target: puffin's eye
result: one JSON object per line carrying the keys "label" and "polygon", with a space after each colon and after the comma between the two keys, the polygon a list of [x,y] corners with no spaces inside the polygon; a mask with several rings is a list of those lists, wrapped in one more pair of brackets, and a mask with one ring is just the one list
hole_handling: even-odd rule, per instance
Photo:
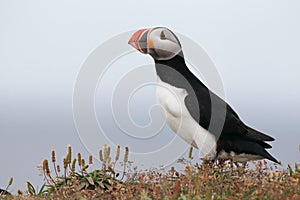
{"label": "puffin's eye", "polygon": [[165,40],[166,39],[166,35],[165,37],[164,31],[161,31],[160,35],[160,39]]}

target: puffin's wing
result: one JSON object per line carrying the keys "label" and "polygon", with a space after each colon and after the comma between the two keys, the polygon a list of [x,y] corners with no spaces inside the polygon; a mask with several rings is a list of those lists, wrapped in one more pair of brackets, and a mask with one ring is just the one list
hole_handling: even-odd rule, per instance
{"label": "puffin's wing", "polygon": [[[198,83],[194,89],[195,95],[190,94],[186,97],[185,102],[187,108],[194,119],[204,128],[208,130],[217,137],[221,135],[235,137],[241,137],[247,140],[255,141],[261,144],[264,148],[270,148],[271,146],[263,142],[266,141],[273,141],[273,138],[250,127],[244,124],[236,112],[232,109],[230,105],[217,95],[209,90],[204,84]],[[215,127],[219,127],[216,130]]]}

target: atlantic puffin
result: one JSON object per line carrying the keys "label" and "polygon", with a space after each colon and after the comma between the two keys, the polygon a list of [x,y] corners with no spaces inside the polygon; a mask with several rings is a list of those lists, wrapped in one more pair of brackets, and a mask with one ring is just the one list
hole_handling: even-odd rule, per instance
{"label": "atlantic puffin", "polygon": [[143,54],[148,54],[154,59],[158,85],[157,83],[156,97],[158,102],[162,108],[162,114],[169,127],[184,140],[192,146],[199,149],[202,159],[209,161],[224,160],[231,159],[236,162],[246,162],[252,160],[267,159],[279,164],[280,162],[265,150],[271,148],[267,141],[274,141],[274,138],[252,128],[246,125],[228,103],[211,91],[191,72],[186,64],[181,44],[178,38],[170,29],[163,27],[156,27],[137,30],[131,37],[128,43]]}

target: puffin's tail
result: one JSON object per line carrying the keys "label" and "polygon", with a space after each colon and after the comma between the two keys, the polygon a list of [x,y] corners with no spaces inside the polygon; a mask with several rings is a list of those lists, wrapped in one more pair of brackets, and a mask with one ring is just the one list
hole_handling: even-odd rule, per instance
{"label": "puffin's tail", "polygon": [[263,155],[265,158],[278,164],[280,164],[280,162],[268,152],[264,149],[264,155]]}
{"label": "puffin's tail", "polygon": [[276,140],[272,137],[254,129],[250,127],[248,127],[248,130],[247,137],[250,138],[257,143],[260,147],[258,147],[257,151],[258,151],[260,155],[261,155],[267,159],[279,164],[281,163],[275,158],[267,151],[265,150],[270,148],[273,147],[265,142],[268,141],[272,141]]}
{"label": "puffin's tail", "polygon": [[250,127],[248,127],[248,131],[247,135],[248,137],[253,139],[257,141],[273,141],[276,140],[272,137],[261,132],[254,129]]}

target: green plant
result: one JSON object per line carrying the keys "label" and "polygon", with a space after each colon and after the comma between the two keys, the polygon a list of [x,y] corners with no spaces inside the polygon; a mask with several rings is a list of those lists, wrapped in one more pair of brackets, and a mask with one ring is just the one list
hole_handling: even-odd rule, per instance
{"label": "green plant", "polygon": [[124,168],[122,179],[118,179],[119,173],[115,171],[116,164],[119,160],[120,156],[120,146],[118,145],[116,149],[116,154],[113,160],[111,158],[111,150],[109,146],[105,145],[99,152],[99,158],[101,162],[101,166],[100,169],[92,170],[91,166],[93,165],[93,157],[90,155],[88,158],[88,164],[86,164],[85,160],[79,152],[76,158],[72,158],[72,147],[69,145],[67,148],[67,153],[63,160],[62,166],[63,166],[62,172],[59,164],[57,164],[56,154],[54,150],[51,151],[51,162],[53,166],[52,171],[49,165],[49,161],[45,159],[40,167],[40,171],[41,170],[46,182],[40,189],[36,188],[29,182],[27,182],[27,194],[34,196],[38,196],[46,194],[51,194],[57,192],[61,190],[71,190],[75,191],[90,190],[100,189],[105,191],[111,189],[113,185],[122,185],[122,180],[126,172],[125,172],[128,161],[129,148],[125,146],[125,151],[124,158],[122,164]]}
{"label": "green plant", "polygon": [[36,190],[33,185],[29,182],[27,182],[27,190],[28,194],[35,196],[40,196],[47,193],[48,191],[46,187],[46,184],[43,184],[40,189],[37,186]]}

